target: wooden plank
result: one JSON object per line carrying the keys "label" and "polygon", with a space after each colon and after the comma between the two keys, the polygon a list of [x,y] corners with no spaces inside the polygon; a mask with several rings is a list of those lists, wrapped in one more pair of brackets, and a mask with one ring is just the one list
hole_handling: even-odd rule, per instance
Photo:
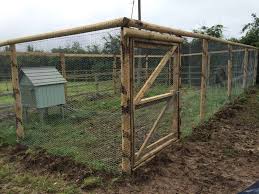
{"label": "wooden plank", "polygon": [[[163,49],[167,49],[173,46],[175,46],[178,44],[176,43],[170,42],[166,42],[154,40],[139,39],[135,38],[134,40],[134,44],[135,48],[139,48],[156,49],[158,48]],[[142,55],[137,55],[140,56]]]}
{"label": "wooden plank", "polygon": [[125,28],[124,31],[124,36],[129,37],[137,38],[142,39],[150,40],[161,41],[168,42],[179,43],[183,42],[183,39],[175,36],[173,35],[166,34],[162,34],[154,32],[150,32],[146,31],[138,30],[130,28]]}
{"label": "wooden plank", "polygon": [[155,104],[165,101],[167,101],[167,100],[175,95],[176,95],[176,91],[172,90],[171,92],[167,93],[166,93],[159,95],[154,96],[143,99],[141,99],[141,101],[137,104],[135,104],[135,109],[143,108],[144,107]]}
{"label": "wooden plank", "polygon": [[180,73],[180,50],[179,45],[177,49],[175,52],[173,60],[173,90],[177,92],[177,95],[174,96],[172,102],[172,109],[173,107],[172,116],[172,131],[173,133],[177,132],[178,134],[178,138],[180,138],[180,134],[179,117],[179,89],[180,81],[179,83]]}
{"label": "wooden plank", "polygon": [[178,140],[178,138],[174,138],[172,139],[171,139],[167,141],[166,142],[147,153],[143,156],[135,163],[134,170],[138,168],[138,166],[145,162],[145,161],[149,161],[149,157],[150,158],[154,156],[159,153],[159,152],[163,150],[167,147],[168,147]]}
{"label": "wooden plank", "polygon": [[[63,76],[65,80],[67,80],[66,69],[65,58],[64,53],[60,53],[60,61],[62,76]],[[64,84],[65,94],[65,99],[67,99],[67,94],[68,96],[67,89],[67,83]]]}
{"label": "wooden plank", "polygon": [[144,95],[149,89],[154,82],[157,77],[162,70],[163,68],[176,50],[177,48],[178,47],[174,46],[167,52],[158,65],[150,76],[145,83],[136,96],[133,103],[138,104],[140,101],[144,96]]}
{"label": "wooden plank", "polygon": [[245,49],[244,60],[243,75],[243,89],[246,89],[247,87],[247,83],[248,69],[248,56],[249,58],[248,53],[248,49],[247,48]]}
{"label": "wooden plank", "polygon": [[13,92],[15,100],[15,109],[16,127],[16,134],[18,139],[24,138],[24,131],[23,122],[22,107],[20,91],[19,82],[19,75],[17,59],[16,52],[16,46],[14,45],[10,45],[11,55],[11,62],[12,80]]}
{"label": "wooden plank", "polygon": [[229,99],[231,99],[232,87],[232,79],[233,75],[232,77],[233,72],[232,71],[233,63],[233,59],[232,46],[230,45],[228,45],[228,51],[229,49],[228,56],[228,90],[227,94]]}
{"label": "wooden plank", "polygon": [[122,29],[121,36],[122,62],[121,69],[121,80],[122,84],[121,93],[122,120],[122,172],[124,173],[131,174],[134,164],[134,117],[133,96],[133,90],[134,92],[133,85],[134,70],[133,59],[133,39],[124,37],[123,33],[124,29]]}
{"label": "wooden plank", "polygon": [[206,91],[207,85],[206,87],[207,79],[207,74],[208,56],[208,40],[204,39],[203,38],[202,51],[202,64],[201,81],[200,99],[200,119],[203,120],[204,120],[205,116],[206,104]]}
{"label": "wooden plank", "polygon": [[256,83],[257,75],[258,61],[258,50],[254,50],[255,54],[255,59],[253,60],[255,60],[254,64],[253,75],[253,85],[257,84]]}
{"label": "wooden plank", "polygon": [[169,103],[168,101],[167,103],[162,109],[153,125],[149,132],[144,140],[144,141],[136,155],[136,160],[138,160],[141,155],[146,147],[148,142],[150,139],[155,130],[157,129],[158,125],[160,122],[164,114],[168,107]]}

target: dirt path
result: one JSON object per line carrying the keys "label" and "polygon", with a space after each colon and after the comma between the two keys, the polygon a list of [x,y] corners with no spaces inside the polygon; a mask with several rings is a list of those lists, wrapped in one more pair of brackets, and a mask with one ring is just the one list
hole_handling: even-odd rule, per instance
{"label": "dirt path", "polygon": [[[114,189],[108,190],[110,192],[127,193],[131,192],[136,193],[207,193],[236,193],[244,189],[259,179],[259,91],[257,88],[257,92],[252,90],[247,99],[243,98],[237,103],[227,107],[224,111],[219,112],[216,116],[207,123],[195,129],[193,134],[190,138],[185,140],[176,145],[167,152],[162,153],[146,167],[142,169],[136,174],[134,179]],[[96,190],[102,192],[105,190]]]}

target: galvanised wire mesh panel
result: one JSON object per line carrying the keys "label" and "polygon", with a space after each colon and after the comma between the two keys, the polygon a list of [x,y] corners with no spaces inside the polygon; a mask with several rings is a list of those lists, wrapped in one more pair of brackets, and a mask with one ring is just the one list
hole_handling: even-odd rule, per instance
{"label": "galvanised wire mesh panel", "polygon": [[[23,104],[25,136],[21,143],[27,145],[31,148],[38,148],[46,150],[48,153],[59,156],[66,156],[76,161],[87,165],[95,170],[102,170],[110,172],[119,172],[121,159],[121,121],[120,98],[120,28],[112,29],[63,37],[25,43],[17,44],[16,47],[22,98]],[[59,83],[61,74],[66,79],[66,83]],[[59,75],[53,75],[53,71],[57,71]],[[5,126],[5,121],[0,123]]]}
{"label": "galvanised wire mesh panel", "polygon": [[223,107],[226,102],[228,102],[227,88],[228,78],[228,45],[226,44],[210,41],[209,42],[209,59],[207,71],[207,83],[206,104],[206,118],[208,118],[214,114],[221,107]]}
{"label": "galvanised wire mesh panel", "polygon": [[191,134],[192,128],[198,125],[200,121],[199,115],[200,111],[200,95],[201,75],[201,71],[202,57],[201,53],[202,49],[202,41],[198,39],[193,39],[189,38],[183,43],[181,51],[182,54],[181,59],[181,79],[180,98],[181,120],[181,130],[182,136],[186,136]]}
{"label": "galvanised wire mesh panel", "polygon": [[233,98],[235,98],[245,91],[243,89],[243,83],[244,59],[244,48],[239,47],[237,46],[233,46],[233,56],[232,79],[232,94]]}
{"label": "galvanised wire mesh panel", "polygon": [[[169,46],[166,48],[160,47],[158,44],[156,48],[134,48],[134,78],[135,76],[134,85],[134,95],[135,97],[157,66],[166,53],[173,47]],[[134,138],[135,152],[139,151],[140,148],[151,129],[158,118],[163,108],[169,103],[165,102],[161,102],[140,108],[135,110],[134,117],[134,127],[135,133]],[[152,97],[158,95],[169,93],[173,88],[173,56],[166,64],[153,83],[148,91],[145,93],[144,98]],[[171,133],[176,133],[172,128],[173,115],[172,102],[170,102],[166,110],[158,124],[156,129],[149,140],[147,146],[155,142]],[[177,134],[175,135],[177,138]]]}
{"label": "galvanised wire mesh panel", "polygon": [[255,58],[255,50],[248,50],[248,64],[247,71],[248,69],[247,78],[247,85],[248,87],[253,85],[254,74]]}

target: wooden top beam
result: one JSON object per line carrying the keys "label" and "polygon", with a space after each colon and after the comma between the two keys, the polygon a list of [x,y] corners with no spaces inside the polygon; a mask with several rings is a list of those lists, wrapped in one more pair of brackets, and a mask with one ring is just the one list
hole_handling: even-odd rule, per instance
{"label": "wooden top beam", "polygon": [[163,33],[173,34],[174,35],[188,37],[204,39],[223,43],[228,44],[235,46],[239,46],[247,48],[258,49],[257,47],[229,41],[222,39],[198,33],[190,32],[178,29],[167,27],[162,26],[150,23],[137,20],[131,19],[124,17],[125,18],[120,18],[89,25],[73,28],[51,32],[35,35],[8,40],[0,42],[0,47],[14,44],[40,40],[65,36],[74,35],[76,34],[89,32],[118,27],[130,27]]}
{"label": "wooden top beam", "polygon": [[65,36],[73,35],[83,33],[101,30],[118,27],[120,27],[124,24],[123,23],[124,18],[119,18],[117,19],[111,20],[98,23],[84,26],[73,28],[56,31],[46,33],[35,35],[23,37],[15,39],[8,40],[1,42],[0,41],[0,46],[5,46],[13,44],[22,43],[33,41],[41,40],[45,39],[54,38]]}
{"label": "wooden top beam", "polygon": [[138,30],[129,28],[125,28],[123,32],[125,37],[130,37],[143,39],[150,40],[162,41],[166,42],[181,43],[183,42],[183,39],[172,35],[166,34],[162,34],[155,32],[151,32]]}

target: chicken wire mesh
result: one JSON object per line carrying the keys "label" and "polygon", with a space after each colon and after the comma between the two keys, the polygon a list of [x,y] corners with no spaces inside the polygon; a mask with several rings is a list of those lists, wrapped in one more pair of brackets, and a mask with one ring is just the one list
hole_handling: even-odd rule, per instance
{"label": "chicken wire mesh", "polygon": [[[94,169],[115,172],[119,172],[121,159],[121,131],[120,90],[120,28],[105,30],[100,31],[44,40],[18,44],[16,46],[22,102],[23,102],[23,114],[25,133],[25,137],[21,143],[27,145],[31,148],[40,148],[45,150],[49,153],[55,155],[68,157],[78,162],[83,163]],[[5,75],[10,74],[10,61],[5,61],[7,70],[3,70]],[[6,87],[4,83],[0,86],[2,95],[2,85],[5,90],[9,87],[9,78],[4,78],[4,82],[8,83]],[[1,128],[5,128],[14,123],[9,123],[5,126],[5,122],[1,122]],[[66,79],[66,83],[59,80],[63,77]],[[9,99],[11,105],[13,100]]]}
{"label": "chicken wire mesh", "polygon": [[[28,107],[24,106],[24,114],[25,138],[21,143],[33,148],[41,148],[54,155],[69,157],[94,169],[116,172],[120,172],[121,152],[121,138],[120,77],[120,28],[107,30],[39,41],[24,43],[16,45],[20,80],[21,81],[23,68],[39,68],[53,67],[68,81],[63,84],[64,89],[56,89],[58,97],[63,95],[66,102],[43,108]],[[180,106],[181,128],[182,136],[191,135],[191,129],[200,123],[200,96],[202,53],[202,39],[187,38],[181,46],[181,73]],[[227,90],[227,80],[228,48],[226,44],[209,41],[209,61],[207,69],[206,115],[207,119],[228,101]],[[15,143],[15,127],[11,80],[10,56],[8,47],[1,47],[0,52],[0,62],[1,66],[0,73],[0,144],[4,143],[7,138]],[[145,49],[135,48],[134,53],[134,90],[135,96],[168,50],[164,48]],[[154,105],[135,110],[135,152],[139,150],[143,142],[166,103],[162,102]],[[233,46],[232,91],[232,98],[239,96],[244,90],[243,84],[244,76],[244,63],[245,51],[243,47]],[[144,97],[151,97],[169,92],[173,85],[173,57],[165,66]],[[165,112],[149,142],[149,145],[172,132],[173,108],[169,107]],[[255,50],[248,50],[247,82],[246,87],[252,86],[255,67]],[[50,94],[46,92],[40,95],[47,99]],[[36,103],[35,97],[31,102]]]}

